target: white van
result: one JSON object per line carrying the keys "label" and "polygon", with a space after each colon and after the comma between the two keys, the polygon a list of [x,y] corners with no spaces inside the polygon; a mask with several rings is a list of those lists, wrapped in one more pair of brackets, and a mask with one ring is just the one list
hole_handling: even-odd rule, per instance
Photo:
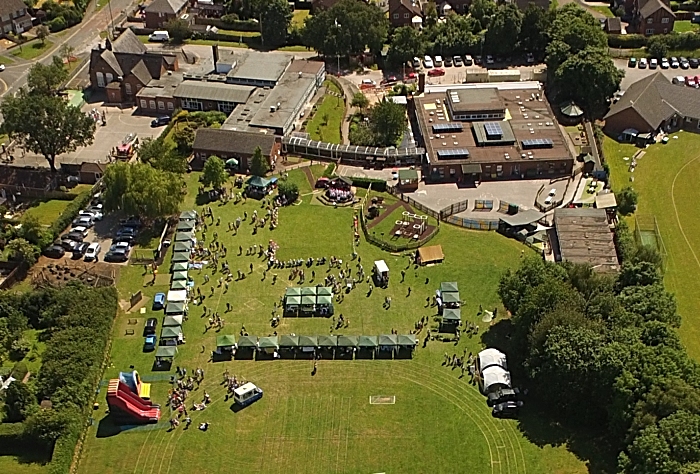
{"label": "white van", "polygon": [[673,84],[678,85],[686,85],[685,77],[683,76],[675,76],[677,77],[673,77],[672,82]]}
{"label": "white van", "polygon": [[170,40],[169,33],[166,31],[155,31],[150,35],[149,36],[149,41],[156,42],[167,42]]}
{"label": "white van", "polygon": [[248,382],[234,390],[234,402],[240,406],[244,407],[250,404],[259,399],[263,397],[263,392],[260,388],[249,382]]}

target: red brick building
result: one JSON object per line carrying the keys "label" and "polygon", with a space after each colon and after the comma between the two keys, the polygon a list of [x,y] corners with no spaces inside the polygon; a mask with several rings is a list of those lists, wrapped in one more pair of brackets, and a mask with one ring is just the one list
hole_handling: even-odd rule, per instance
{"label": "red brick building", "polygon": [[0,3],[0,38],[4,37],[8,34],[20,34],[32,28],[32,21],[30,16],[27,11],[27,7],[22,0],[2,0]]}
{"label": "red brick building", "polygon": [[422,23],[423,12],[421,4],[419,0],[389,0],[389,18],[390,24],[394,27],[412,26],[414,17],[419,17]]}
{"label": "red brick building", "polygon": [[225,161],[231,158],[239,160],[239,172],[246,172],[250,167],[250,161],[257,147],[261,148],[263,156],[267,157],[268,163],[272,164],[279,156],[281,145],[280,139],[274,135],[260,132],[251,132],[205,128],[197,130],[195,140],[193,144],[193,157],[190,164],[193,170],[202,170],[207,159],[211,156],[217,156]]}
{"label": "red brick building", "polygon": [[637,32],[646,36],[671,33],[674,30],[675,16],[667,0],[634,0],[632,16],[633,16],[632,24]]}
{"label": "red brick building", "polygon": [[168,21],[178,18],[185,13],[188,4],[187,0],[155,0],[147,6],[144,11],[145,21],[146,28],[155,29],[163,28]]}

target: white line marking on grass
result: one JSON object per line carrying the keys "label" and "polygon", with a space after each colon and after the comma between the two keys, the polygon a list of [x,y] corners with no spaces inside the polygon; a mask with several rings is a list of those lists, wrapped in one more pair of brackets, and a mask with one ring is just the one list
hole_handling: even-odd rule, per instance
{"label": "white line marking on grass", "polygon": [[[338,474],[339,472],[340,449],[341,441],[342,419],[338,419],[338,429],[336,449],[336,460],[335,473]],[[343,405],[345,402],[346,397],[342,397],[340,401],[340,406],[339,413],[342,417],[343,409]]]}
{"label": "white line marking on grass", "polygon": [[148,440],[152,432],[153,431],[149,431],[147,436],[143,443],[138,456],[135,464],[134,465],[134,469],[133,473],[135,474],[137,471],[140,461],[141,457],[146,446],[148,442]]}
{"label": "white line marking on grass", "polygon": [[352,397],[348,397],[348,407],[346,419],[345,445],[344,459],[343,468],[343,472],[344,474],[347,467],[348,451],[349,432],[350,422],[351,415],[350,417],[350,411],[352,403]]}
{"label": "white line marking on grass", "polygon": [[700,260],[693,249],[684,231],[679,217],[678,210],[676,205],[674,191],[677,178],[686,167],[697,160],[700,159],[700,155],[689,161],[680,168],[674,177],[671,192],[672,202],[677,222],[682,235],[692,254],[699,268],[700,266]]}

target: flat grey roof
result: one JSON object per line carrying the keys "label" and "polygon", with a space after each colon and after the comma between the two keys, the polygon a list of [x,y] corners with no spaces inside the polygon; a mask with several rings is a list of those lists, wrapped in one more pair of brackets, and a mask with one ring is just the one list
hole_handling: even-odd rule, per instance
{"label": "flat grey roof", "polygon": [[174,97],[182,98],[183,97],[204,100],[227,102],[237,103],[241,104],[246,102],[255,88],[251,86],[245,86],[214,82],[209,82],[186,80],[181,83],[174,92]]}
{"label": "flat grey roof", "polygon": [[137,93],[137,98],[144,97],[153,97],[172,98],[178,86],[183,80],[183,74],[176,72],[174,73],[162,75],[159,79],[152,79],[148,84]]}
{"label": "flat grey roof", "polygon": [[518,226],[527,225],[539,221],[545,215],[533,209],[529,210],[521,211],[514,215],[508,215],[500,218],[503,222],[510,226]]}
{"label": "flat grey roof", "polygon": [[505,110],[505,105],[496,87],[491,88],[469,89],[447,89],[447,96],[452,108],[456,112],[477,112],[484,111]]}
{"label": "flat grey roof", "polygon": [[277,82],[290,64],[292,60],[292,55],[276,53],[249,52],[237,58],[237,63],[227,75],[230,79],[248,80],[269,81]]}
{"label": "flat grey roof", "polygon": [[613,233],[610,229],[607,219],[607,215],[605,209],[579,208],[554,209],[554,222],[558,244],[558,248],[561,259],[575,263],[588,264],[598,271],[608,272],[619,270],[619,263],[613,239]]}
{"label": "flat grey roof", "polygon": [[[283,127],[290,118],[295,109],[303,99],[306,92],[315,82],[314,78],[307,76],[287,79],[286,78],[270,91],[251,121],[250,125],[258,127],[268,127],[279,128]],[[275,106],[279,103],[279,107],[272,113],[270,107]]]}

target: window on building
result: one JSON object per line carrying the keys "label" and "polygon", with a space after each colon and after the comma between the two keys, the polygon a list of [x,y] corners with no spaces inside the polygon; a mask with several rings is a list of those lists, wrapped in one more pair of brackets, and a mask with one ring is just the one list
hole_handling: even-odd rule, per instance
{"label": "window on building", "polygon": [[653,35],[654,33],[654,29],[647,29],[646,32],[647,35]]}
{"label": "window on building", "polygon": [[700,120],[698,120],[697,124],[697,128],[700,129]]}
{"label": "window on building", "polygon": [[113,74],[109,73],[105,73],[106,81],[108,84],[112,82],[113,82],[114,79]]}
{"label": "window on building", "polygon": [[408,13],[404,13],[404,18],[407,19],[409,18],[409,14]]}
{"label": "window on building", "polygon": [[174,104],[172,102],[168,102],[167,105],[168,110],[170,111],[174,110]]}
{"label": "window on building", "polygon": [[399,15],[400,14],[396,13],[394,15],[393,13],[393,18],[395,19],[399,19]]}
{"label": "window on building", "polygon": [[156,108],[156,104],[155,100],[150,100],[149,103],[149,108],[155,110]]}
{"label": "window on building", "polygon": [[145,99],[141,99],[140,102],[140,107],[143,108],[147,108],[147,101]]}
{"label": "window on building", "polygon": [[647,19],[647,23],[650,24],[654,23],[653,22],[653,17],[652,19],[651,17]]}
{"label": "window on building", "polygon": [[165,103],[162,101],[158,101],[158,109],[161,110],[165,110]]}
{"label": "window on building", "polygon": [[127,95],[131,95],[132,93],[132,88],[130,83],[125,83],[125,91]]}
{"label": "window on building", "polygon": [[664,17],[663,19],[662,17],[661,23],[669,23],[669,19],[670,20],[668,17]]}
{"label": "window on building", "polygon": [[454,176],[456,172],[454,168],[450,168],[450,176]]}

